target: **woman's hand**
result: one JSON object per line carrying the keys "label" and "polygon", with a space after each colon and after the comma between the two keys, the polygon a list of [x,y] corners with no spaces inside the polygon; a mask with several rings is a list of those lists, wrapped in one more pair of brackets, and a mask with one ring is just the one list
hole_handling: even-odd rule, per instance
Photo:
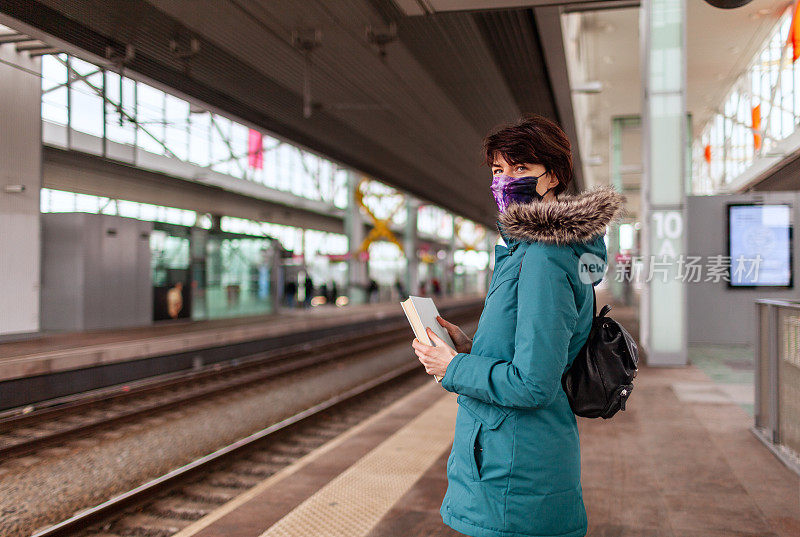
{"label": "woman's hand", "polygon": [[430,339],[436,346],[427,345],[422,343],[416,338],[413,339],[412,345],[419,360],[425,367],[426,373],[444,377],[447,367],[457,352],[448,345],[435,334],[431,329],[426,327],[426,331]]}
{"label": "woman's hand", "polygon": [[454,343],[456,351],[462,353],[470,353],[472,346],[472,340],[457,326],[447,321],[440,316],[437,316],[437,320],[441,326],[442,326],[446,329]]}

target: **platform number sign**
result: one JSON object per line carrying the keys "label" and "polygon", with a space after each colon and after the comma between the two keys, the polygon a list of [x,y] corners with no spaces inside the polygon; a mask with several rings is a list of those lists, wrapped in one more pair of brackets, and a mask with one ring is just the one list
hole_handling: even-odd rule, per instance
{"label": "platform number sign", "polygon": [[655,238],[653,251],[658,258],[665,257],[677,257],[683,230],[683,223],[681,211],[653,211],[652,216],[652,221],[654,228]]}

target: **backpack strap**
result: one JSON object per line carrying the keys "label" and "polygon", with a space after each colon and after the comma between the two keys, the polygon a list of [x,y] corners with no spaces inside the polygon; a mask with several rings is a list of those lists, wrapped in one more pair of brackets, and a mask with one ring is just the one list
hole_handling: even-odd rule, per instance
{"label": "backpack strap", "polygon": [[592,285],[593,301],[593,319],[598,317],[602,317],[606,315],[613,307],[607,304],[605,304],[598,315],[597,308],[595,287],[593,284],[589,284]]}

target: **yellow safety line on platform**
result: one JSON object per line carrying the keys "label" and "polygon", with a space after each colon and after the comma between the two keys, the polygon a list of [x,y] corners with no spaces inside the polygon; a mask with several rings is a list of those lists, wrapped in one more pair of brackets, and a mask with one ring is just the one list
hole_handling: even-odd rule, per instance
{"label": "yellow safety line on platform", "polygon": [[[441,390],[441,386],[430,383],[418,388],[365,420],[282,469],[252,488],[204,516],[172,536],[173,537],[191,537],[229,513],[251,500],[276,483],[290,476],[307,464],[330,452],[349,439],[390,413],[404,407],[410,399],[423,390]],[[453,406],[457,406],[454,393],[444,392],[443,399],[451,399]],[[442,417],[440,425],[451,426],[450,440],[452,440],[454,423],[450,425],[446,417]]]}
{"label": "yellow safety line on platform", "polygon": [[367,534],[390,509],[413,485],[450,445],[453,438],[457,403],[454,397],[442,397],[437,402],[367,454],[263,533],[259,537],[359,537]]}

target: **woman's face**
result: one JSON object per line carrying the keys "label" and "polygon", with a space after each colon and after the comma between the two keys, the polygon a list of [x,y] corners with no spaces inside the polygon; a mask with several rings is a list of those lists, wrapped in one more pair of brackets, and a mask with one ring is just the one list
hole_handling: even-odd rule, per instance
{"label": "woman's face", "polygon": [[[506,162],[502,155],[497,155],[492,165],[492,177],[502,174],[514,177],[539,176],[545,172],[545,168],[543,165],[530,163],[512,165]],[[536,187],[536,191],[541,195],[549,189],[558,185],[558,180],[550,174],[546,174],[538,179]],[[555,197],[552,190],[546,193],[545,198],[547,200]]]}

